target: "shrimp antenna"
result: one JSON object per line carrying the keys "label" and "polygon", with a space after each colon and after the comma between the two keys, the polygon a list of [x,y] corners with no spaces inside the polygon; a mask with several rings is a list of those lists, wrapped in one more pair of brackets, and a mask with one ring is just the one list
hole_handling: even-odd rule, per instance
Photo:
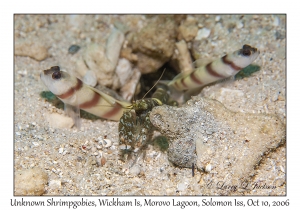
{"label": "shrimp antenna", "polygon": [[162,73],[158,80],[156,82],[147,92],[143,97],[142,99],[144,99],[147,94],[155,87],[162,77],[166,69],[167,68],[165,68]]}

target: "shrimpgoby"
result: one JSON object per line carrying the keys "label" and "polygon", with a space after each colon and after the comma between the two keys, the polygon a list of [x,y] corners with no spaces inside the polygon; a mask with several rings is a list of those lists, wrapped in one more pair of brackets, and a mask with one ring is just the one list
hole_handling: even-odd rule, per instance
{"label": "shrimpgoby", "polygon": [[183,72],[178,75],[172,80],[168,84],[169,86],[174,88],[180,91],[192,89],[201,87],[216,81],[230,77],[236,74],[242,69],[246,67],[252,63],[258,56],[260,52],[255,48],[248,45],[243,45],[242,49],[240,49],[230,54],[228,54],[216,60],[192,70],[191,71]]}
{"label": "shrimpgoby", "polygon": [[102,118],[117,121],[121,118],[124,110],[129,108],[131,104],[130,102],[117,100],[111,96],[104,93],[94,88],[87,85],[79,79],[71,75],[66,72],[60,70],[59,66],[54,66],[49,69],[41,71],[40,77],[43,82],[52,93],[56,95],[59,99],[65,103],[65,105],[69,105],[82,110],[86,111]]}

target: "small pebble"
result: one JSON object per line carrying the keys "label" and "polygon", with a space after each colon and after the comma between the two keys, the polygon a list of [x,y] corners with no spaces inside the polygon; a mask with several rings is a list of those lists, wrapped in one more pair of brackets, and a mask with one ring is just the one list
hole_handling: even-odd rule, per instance
{"label": "small pebble", "polygon": [[26,70],[22,71],[21,70],[16,72],[22,76],[26,76],[27,75],[27,71]]}
{"label": "small pebble", "polygon": [[205,168],[206,173],[207,172],[210,172],[212,169],[212,165],[211,164],[207,164]]}
{"label": "small pebble", "polygon": [[278,97],[278,101],[284,101],[285,99],[283,96],[279,95]]}
{"label": "small pebble", "polygon": [[203,28],[205,26],[203,24],[199,23],[198,26],[198,28]]}
{"label": "small pebble", "polygon": [[59,154],[62,154],[64,150],[64,148],[59,148],[59,152],[58,150]]}
{"label": "small pebble", "polygon": [[215,19],[216,22],[220,21],[221,17],[220,16],[216,16]]}
{"label": "small pebble", "polygon": [[102,157],[101,160],[101,166],[104,166],[106,162],[106,158],[104,157]]}
{"label": "small pebble", "polygon": [[48,122],[50,126],[50,127],[55,128],[71,128],[74,124],[73,119],[69,117],[56,113],[48,114],[47,112],[46,117],[46,119]]}
{"label": "small pebble", "polygon": [[103,146],[106,148],[110,147],[112,144],[111,140],[105,139],[103,141]]}
{"label": "small pebble", "polygon": [[165,190],[167,191],[166,192],[168,195],[173,193],[173,190],[169,188]]}
{"label": "small pebble", "polygon": [[180,191],[184,191],[186,188],[186,184],[184,183],[179,183],[177,187],[177,190]]}
{"label": "small pebble", "polygon": [[120,82],[123,87],[129,80],[132,75],[132,67],[130,61],[124,58],[123,58],[119,59],[119,60],[115,71],[118,76]]}
{"label": "small pebble", "polygon": [[204,39],[209,37],[211,30],[206,28],[201,28],[203,29],[199,29],[197,33],[197,35],[195,39],[195,40],[199,40]]}
{"label": "small pebble", "polygon": [[32,144],[36,147],[40,146],[39,145],[37,142],[32,142]]}
{"label": "small pebble", "polygon": [[280,22],[280,20],[278,16],[274,16],[273,26],[279,26]]}
{"label": "small pebble", "polygon": [[51,180],[49,183],[49,187],[52,189],[57,189],[61,188],[61,181],[59,180]]}
{"label": "small pebble", "polygon": [[90,70],[88,70],[83,78],[83,82],[90,86],[95,87],[97,84],[97,77],[94,71]]}
{"label": "small pebble", "polygon": [[131,167],[129,171],[131,175],[136,176],[141,172],[141,170],[139,166],[136,165],[132,167],[132,169]]}
{"label": "small pebble", "polygon": [[272,100],[274,102],[278,100],[279,92],[276,92],[272,97],[271,101]]}
{"label": "small pebble", "polygon": [[285,171],[283,167],[284,166],[280,166],[280,170],[284,173],[285,173]]}
{"label": "small pebble", "polygon": [[212,131],[210,130],[206,130],[206,134],[211,135],[212,133]]}
{"label": "small pebble", "polygon": [[243,23],[239,21],[239,22],[236,23],[236,27],[239,29],[243,28],[244,24]]}
{"label": "small pebble", "polygon": [[70,54],[74,54],[78,52],[80,48],[80,46],[76,45],[71,45],[68,50],[68,51]]}
{"label": "small pebble", "polygon": [[128,149],[128,151],[131,147],[132,146],[128,145],[123,144],[119,146],[119,149],[122,150]]}

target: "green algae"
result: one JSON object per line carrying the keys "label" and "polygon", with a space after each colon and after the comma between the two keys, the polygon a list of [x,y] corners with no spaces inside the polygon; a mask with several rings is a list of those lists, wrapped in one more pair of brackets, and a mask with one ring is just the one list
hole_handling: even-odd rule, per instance
{"label": "green algae", "polygon": [[161,151],[165,151],[169,148],[169,144],[167,138],[164,136],[159,136],[155,138],[154,141],[154,146],[157,146]]}
{"label": "green algae", "polygon": [[249,77],[254,73],[260,70],[260,66],[256,65],[252,65],[252,64],[244,68],[237,74],[236,74],[234,78],[236,79],[234,80],[239,80],[245,78],[245,77]]}

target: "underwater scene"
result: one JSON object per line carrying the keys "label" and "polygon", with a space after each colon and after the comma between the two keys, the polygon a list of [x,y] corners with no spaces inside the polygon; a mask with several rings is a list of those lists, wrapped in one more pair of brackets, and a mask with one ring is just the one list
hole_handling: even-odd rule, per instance
{"label": "underwater scene", "polygon": [[100,195],[156,195],[160,196],[189,195],[207,196],[220,195],[286,195],[286,15],[276,14],[222,14],[112,15],[90,14],[59,15],[51,14],[38,15],[14,14],[14,195]]}

